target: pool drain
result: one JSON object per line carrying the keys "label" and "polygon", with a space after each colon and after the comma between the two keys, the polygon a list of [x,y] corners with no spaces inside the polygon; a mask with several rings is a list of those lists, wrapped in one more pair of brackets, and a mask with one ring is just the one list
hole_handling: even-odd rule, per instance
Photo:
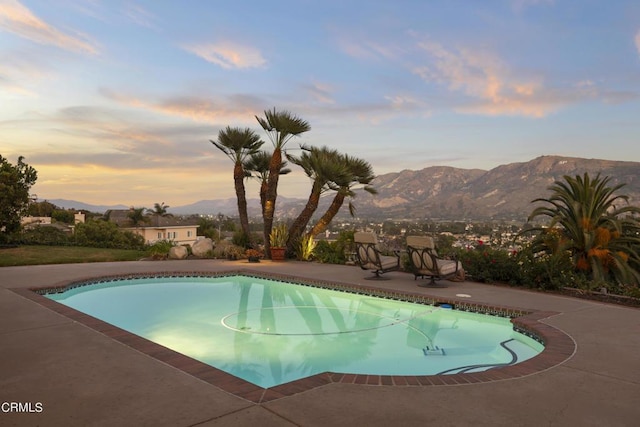
{"label": "pool drain", "polygon": [[431,356],[435,355],[440,356],[444,356],[445,354],[444,350],[437,346],[429,347],[431,346],[426,346],[423,350],[424,355],[427,356]]}

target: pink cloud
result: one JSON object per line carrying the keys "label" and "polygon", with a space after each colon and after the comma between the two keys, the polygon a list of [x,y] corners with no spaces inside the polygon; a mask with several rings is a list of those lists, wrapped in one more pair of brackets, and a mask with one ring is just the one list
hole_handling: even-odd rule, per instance
{"label": "pink cloud", "polygon": [[253,47],[230,42],[194,45],[183,47],[188,51],[202,58],[207,61],[220,66],[226,69],[236,69],[257,68],[265,65],[266,61],[259,50]]}
{"label": "pink cloud", "polygon": [[69,35],[46,23],[36,16],[26,7],[16,0],[5,0],[0,6],[0,28],[12,33],[40,44],[49,45],[53,45],[63,49],[82,53],[97,54],[97,48],[87,41],[86,37]]}
{"label": "pink cloud", "polygon": [[419,47],[433,59],[428,66],[415,67],[413,71],[424,80],[445,85],[451,90],[461,92],[476,100],[470,104],[460,107],[458,111],[492,115],[520,115],[532,117],[542,117],[557,109],[559,104],[550,99],[539,78],[516,76],[502,60],[489,52],[462,48],[451,50],[438,43],[429,40],[418,43]]}
{"label": "pink cloud", "polygon": [[169,98],[158,101],[146,99],[106,89],[101,89],[102,95],[121,104],[140,109],[173,116],[189,118],[194,121],[212,123],[224,123],[230,120],[244,122],[248,120],[253,122],[255,114],[261,112],[265,103],[256,97],[238,95],[217,101],[202,97],[194,96],[182,96]]}

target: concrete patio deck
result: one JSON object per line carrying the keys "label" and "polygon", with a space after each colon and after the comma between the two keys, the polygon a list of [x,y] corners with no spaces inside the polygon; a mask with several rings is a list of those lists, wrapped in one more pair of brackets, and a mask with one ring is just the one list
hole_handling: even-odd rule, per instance
{"label": "concrete patio deck", "polygon": [[[374,385],[333,382],[295,394],[259,403],[239,397],[198,377],[185,372],[22,296],[19,289],[56,285],[63,282],[106,275],[176,271],[203,272],[235,270],[249,267],[245,261],[188,260],[184,261],[151,261],[0,268],[0,425],[129,426],[250,426],[351,426],[422,425],[430,423],[446,426],[474,425],[563,426],[636,426],[640,416],[640,310],[530,291],[472,283],[451,283],[445,288],[418,288],[412,276],[402,273],[388,273],[389,281],[377,282],[363,279],[369,274],[355,267],[293,262],[252,264],[249,269],[366,286],[373,286],[455,300],[458,293],[470,294],[470,302],[559,313],[541,321],[568,334],[576,342],[576,352],[563,363],[540,372],[521,377],[469,384],[427,385]],[[23,413],[7,412],[5,402],[42,403],[42,412]]]}

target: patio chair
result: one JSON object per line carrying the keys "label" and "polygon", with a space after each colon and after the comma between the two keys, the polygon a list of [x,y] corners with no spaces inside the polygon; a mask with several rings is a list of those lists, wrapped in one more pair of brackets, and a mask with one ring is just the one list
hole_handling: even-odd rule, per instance
{"label": "patio chair", "polygon": [[354,235],[354,240],[356,252],[356,258],[359,265],[363,270],[371,270],[375,275],[367,279],[387,280],[381,276],[381,274],[400,269],[400,257],[399,252],[395,251],[395,256],[387,256],[382,254],[379,249],[376,234],[372,232],[356,232]]}
{"label": "patio chair", "polygon": [[463,270],[460,262],[454,259],[446,259],[439,257],[435,249],[435,245],[432,237],[426,236],[406,236],[407,248],[411,269],[414,275],[414,281],[419,277],[424,278],[429,276],[430,280],[426,285],[419,284],[418,286],[436,286],[436,280],[449,279],[454,277]]}

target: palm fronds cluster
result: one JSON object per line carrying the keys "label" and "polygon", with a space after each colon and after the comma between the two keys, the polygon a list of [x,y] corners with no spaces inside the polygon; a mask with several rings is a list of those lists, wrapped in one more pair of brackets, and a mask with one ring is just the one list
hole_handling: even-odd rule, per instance
{"label": "palm fronds cluster", "polygon": [[[262,211],[265,255],[269,257],[277,197],[279,177],[292,171],[286,166],[290,163],[300,167],[311,180],[311,191],[305,206],[290,226],[287,234],[286,247],[288,253],[295,254],[301,241],[308,241],[324,231],[339,211],[347,198],[350,213],[354,216],[355,208],[352,202],[358,189],[375,194],[376,190],[370,185],[375,177],[371,165],[364,160],[345,154],[325,146],[319,147],[300,144],[301,154],[296,156],[286,152],[287,142],[311,129],[309,123],[288,111],[279,111],[275,109],[264,111],[264,117],[255,116],[259,124],[266,133],[272,145],[272,151],[261,150],[264,143],[255,132],[248,128],[227,127],[219,132],[217,141],[210,141],[213,145],[229,157],[234,164],[234,180],[241,226],[244,234],[250,238],[250,233],[244,179],[255,178],[261,183],[259,192]],[[315,224],[309,228],[309,223],[318,207],[321,196],[330,191],[335,193],[331,203],[328,208]]]}
{"label": "palm fronds cluster", "polygon": [[593,179],[586,173],[582,176],[564,176],[564,181],[557,181],[548,188],[553,194],[548,198],[537,198],[533,202],[544,203],[532,211],[529,221],[541,216],[549,219],[548,224],[531,229],[538,232],[534,248],[539,252],[558,253],[565,251],[570,255],[576,270],[585,274],[592,280],[598,282],[612,281],[623,284],[640,284],[640,275],[637,270],[640,265],[640,208],[630,205],[628,196],[615,194],[626,184],[611,185],[611,178],[598,175]]}

